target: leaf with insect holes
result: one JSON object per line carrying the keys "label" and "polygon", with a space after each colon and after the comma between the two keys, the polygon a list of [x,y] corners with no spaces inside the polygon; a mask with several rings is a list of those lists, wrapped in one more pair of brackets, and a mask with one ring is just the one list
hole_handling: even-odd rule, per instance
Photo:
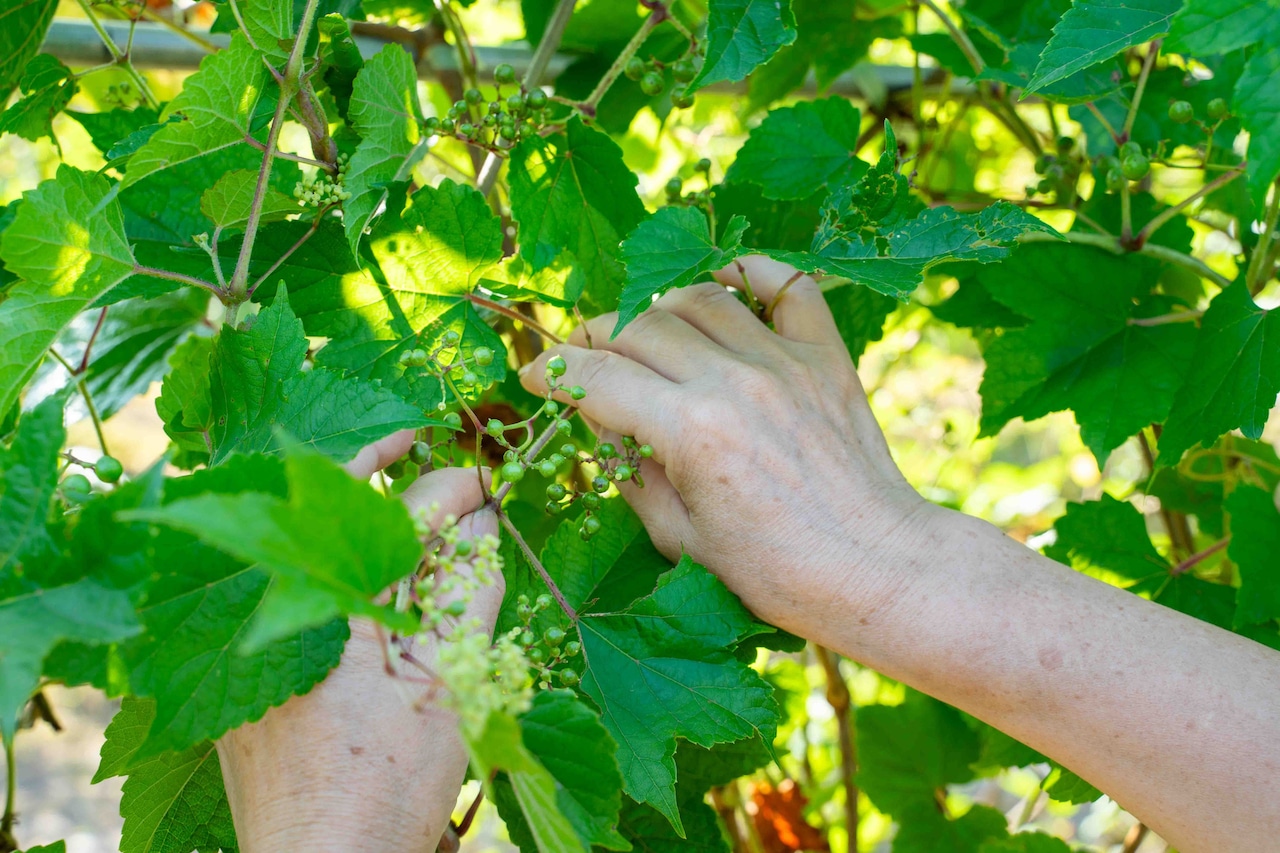
{"label": "leaf with insect holes", "polygon": [[121,188],[127,188],[151,173],[228,148],[244,144],[250,134],[252,121],[258,102],[270,87],[275,87],[260,54],[252,48],[242,34],[235,33],[229,47],[203,59],[197,72],[187,79],[181,93],[166,106],[160,118],[163,123],[173,116],[182,116],[185,120],[163,124],[129,159]]}
{"label": "leaf with insect holes", "polygon": [[782,48],[796,40],[795,20],[788,0],[710,0],[708,7],[706,56],[701,70],[687,88],[690,93],[711,84],[725,81],[736,82],[745,79],[755,68],[768,62]]}
{"label": "leaf with insect holes", "polygon": [[0,255],[7,270],[23,279],[8,290],[6,299],[0,303],[0,329],[4,329],[5,343],[0,349],[0,413],[7,412],[53,342],[77,314],[132,273],[135,259],[126,238],[122,214],[111,185],[103,176],[60,165],[56,176],[25,194],[12,223],[0,235]]}
{"label": "leaf with insect holes", "polygon": [[717,242],[712,242],[706,215],[696,208],[669,206],[661,209],[636,227],[622,244],[622,258],[627,270],[627,280],[621,295],[613,337],[652,304],[654,298],[673,289],[685,287],[708,278],[710,273],[726,265],[743,253],[741,238],[748,223],[741,217],[734,217],[727,223]]}

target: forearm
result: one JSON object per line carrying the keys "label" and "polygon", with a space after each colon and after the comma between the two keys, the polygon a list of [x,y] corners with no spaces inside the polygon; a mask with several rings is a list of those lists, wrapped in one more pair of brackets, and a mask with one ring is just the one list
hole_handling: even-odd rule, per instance
{"label": "forearm", "polygon": [[910,583],[911,595],[862,623],[844,625],[827,641],[846,654],[983,719],[1059,761],[1105,791],[1184,852],[1273,850],[1280,830],[1280,802],[1275,795],[1280,762],[1280,653],[1077,573],[1027,549],[983,522],[939,510],[929,533],[903,560],[905,577],[935,579],[934,583]]}

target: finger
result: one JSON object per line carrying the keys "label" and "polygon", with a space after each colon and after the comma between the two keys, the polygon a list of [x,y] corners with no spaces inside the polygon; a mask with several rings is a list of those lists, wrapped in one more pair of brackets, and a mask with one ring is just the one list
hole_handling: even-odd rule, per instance
{"label": "finger", "polygon": [[[600,349],[586,349],[570,345],[561,345],[549,349],[520,371],[521,382],[530,392],[541,395],[548,390],[546,364],[557,355],[565,360],[566,370],[560,381],[565,387],[581,386],[586,393],[583,399],[573,402],[586,416],[606,429],[622,434],[634,436],[656,448],[665,445],[666,427],[673,419],[677,386],[648,368],[619,353]],[[560,399],[568,398],[561,392]]]}
{"label": "finger", "polygon": [[405,489],[402,499],[413,516],[422,515],[432,529],[438,528],[448,514],[460,518],[479,509],[487,500],[487,489],[481,482],[484,471],[478,472],[473,468],[443,468],[425,473]]}
{"label": "finger", "polygon": [[415,431],[410,428],[395,433],[361,449],[354,459],[345,464],[346,471],[357,479],[368,480],[376,471],[380,470],[407,453],[414,439]]}
{"label": "finger", "polygon": [[590,341],[590,348],[611,351],[625,356],[674,382],[685,382],[706,372],[708,360],[724,354],[722,348],[683,318],[661,309],[656,304],[641,314],[614,338],[610,337],[616,325],[617,313],[611,313],[594,318],[576,329],[570,337],[570,342],[583,347]]}
{"label": "finger", "polygon": [[740,259],[713,274],[717,280],[726,285],[744,290],[748,283],[756,299],[766,307],[772,305],[772,321],[777,332],[785,338],[806,343],[831,344],[839,342],[839,334],[830,311],[817,284],[810,276],[802,274],[790,266],[765,256],[751,255]]}
{"label": "finger", "polygon": [[721,283],[710,282],[670,291],[659,299],[651,310],[658,309],[681,318],[709,339],[727,350],[738,353],[756,352],[775,338],[753,313]]}
{"label": "finger", "polygon": [[674,561],[690,545],[694,532],[687,508],[677,489],[670,482],[663,467],[653,459],[646,459],[641,462],[638,475],[644,484],[642,488],[633,480],[617,484],[620,493],[640,518],[655,546],[666,556]]}

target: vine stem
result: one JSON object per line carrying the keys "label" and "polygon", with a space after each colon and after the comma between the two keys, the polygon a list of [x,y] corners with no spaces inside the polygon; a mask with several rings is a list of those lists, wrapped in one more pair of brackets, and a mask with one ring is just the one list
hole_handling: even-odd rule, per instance
{"label": "vine stem", "polygon": [[557,344],[561,344],[565,341],[554,333],[547,329],[531,317],[502,304],[471,293],[467,299],[474,305],[488,309],[521,323],[547,340]]}
{"label": "vine stem", "polygon": [[495,511],[503,526],[513,538],[531,565],[535,569],[562,610],[569,616],[570,620],[576,624],[579,619],[577,612],[567,601],[537,556],[504,511],[499,506],[495,506]]}
{"label": "vine stem", "polygon": [[1167,208],[1150,220],[1133,238],[1138,245],[1144,244],[1160,227],[1192,203],[1226,185],[1244,173],[1243,166],[1238,169],[1224,174],[1205,184],[1198,190],[1178,203]]}
{"label": "vine stem", "polygon": [[1170,573],[1174,576],[1182,575],[1198,564],[1214,554],[1224,549],[1231,542],[1231,536],[1227,536],[1217,542],[1183,560],[1174,567]]}
{"label": "vine stem", "polygon": [[[548,21],[541,39],[532,57],[521,84],[524,91],[538,85],[550,61],[559,47],[565,29],[573,13],[577,0],[560,0]],[[496,182],[502,159],[494,152],[489,152],[485,159],[477,176],[476,186],[482,195],[488,196]]]}
{"label": "vine stem", "polygon": [[1120,240],[1122,245],[1126,247],[1134,247],[1132,228],[1131,200],[1128,179],[1122,183],[1120,192],[1121,210],[1121,229]]}
{"label": "vine stem", "polygon": [[1093,115],[1116,142],[1119,144],[1121,140],[1120,136],[1107,119],[1093,102],[1086,102],[1085,106]]}
{"label": "vine stem", "polygon": [[857,851],[859,814],[858,803],[859,790],[856,782],[857,762],[856,741],[853,730],[853,712],[851,695],[840,671],[838,657],[827,648],[816,644],[812,647],[825,672],[827,685],[826,698],[835,713],[838,729],[838,738],[841,756],[841,775],[846,794],[845,812],[849,851]]}
{"label": "vine stem", "polygon": [[657,6],[649,14],[627,44],[622,50],[593,90],[584,101],[580,102],[577,106],[580,111],[589,116],[594,117],[599,103],[623,71],[627,62],[634,56],[656,27],[670,15],[665,6]]}
{"label": "vine stem", "polygon": [[1094,246],[1116,254],[1122,254],[1129,251],[1154,257],[1187,268],[1225,288],[1231,284],[1229,279],[1209,267],[1198,259],[1164,246],[1149,243],[1137,248],[1126,249],[1117,238],[1108,235],[1077,232],[1068,232],[1057,236],[1039,232],[1032,232],[1021,236],[1018,242],[1058,242],[1062,239],[1074,243]]}
{"label": "vine stem", "polygon": [[305,46],[316,11],[319,0],[308,0],[293,46],[286,63],[284,75],[280,82],[279,98],[272,121],[245,230],[245,234],[234,273],[229,284],[230,296],[237,301],[245,301],[248,293],[248,269],[257,234],[271,169],[287,109],[298,89]]}
{"label": "vine stem", "polygon": [[1204,310],[1193,310],[1143,318],[1133,318],[1128,321],[1128,325],[1146,327],[1195,321],[1204,315]]}
{"label": "vine stem", "polygon": [[1267,267],[1266,259],[1270,252],[1274,234],[1280,215],[1280,181],[1277,181],[1273,188],[1272,198],[1264,220],[1264,229],[1255,248],[1246,273],[1246,282],[1252,295],[1257,295],[1270,277],[1270,271]]}
{"label": "vine stem", "polygon": [[6,796],[3,817],[0,817],[0,843],[16,848],[16,841],[12,834],[16,813],[16,795],[17,777],[14,738],[7,738],[4,742],[4,749],[6,760]]}
{"label": "vine stem", "polygon": [[226,294],[221,288],[213,284],[191,276],[166,270],[135,264],[133,274],[146,276],[179,282],[208,290],[221,298]]}
{"label": "vine stem", "polygon": [[985,63],[971,40],[937,4],[934,0],[919,0],[919,3],[932,11],[942,22],[973,68],[976,76],[982,73],[985,68]]}
{"label": "vine stem", "polygon": [[154,109],[159,109],[159,102],[155,97],[145,80],[133,65],[126,53],[121,51],[94,13],[88,0],[75,0],[113,58],[113,64],[119,65],[131,78],[150,107]]}
{"label": "vine stem", "polygon": [[87,369],[94,344],[103,326],[110,306],[104,306],[101,311],[90,336],[86,344],[85,350],[79,365],[75,372],[82,375]]}
{"label": "vine stem", "polygon": [[103,455],[110,455],[105,437],[102,420],[87,386],[87,382],[82,372],[78,372],[56,349],[50,347],[48,351],[68,372],[72,380],[76,382],[76,386],[84,401],[89,414]]}
{"label": "vine stem", "polygon": [[1144,60],[1131,104],[1122,130],[1123,136],[1127,140],[1131,133],[1152,67],[1153,67],[1161,46],[1161,39],[1151,41],[1148,52]]}

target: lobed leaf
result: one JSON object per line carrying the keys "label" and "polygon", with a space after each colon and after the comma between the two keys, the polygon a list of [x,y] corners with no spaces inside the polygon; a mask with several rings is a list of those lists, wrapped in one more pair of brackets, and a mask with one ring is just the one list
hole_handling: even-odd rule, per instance
{"label": "lobed leaf", "polygon": [[771,111],[760,125],[753,130],[726,174],[726,181],[757,184],[766,198],[781,200],[805,199],[817,192],[842,186],[862,176],[868,169],[867,164],[856,157],[861,118],[859,111],[845,98],[834,97],[813,101],[807,101]]}
{"label": "lobed leaf", "polygon": [[757,67],[766,63],[783,47],[796,41],[795,19],[790,9],[790,0],[710,0],[708,7],[706,56],[701,70],[688,87],[689,93],[716,82],[743,80]]}

